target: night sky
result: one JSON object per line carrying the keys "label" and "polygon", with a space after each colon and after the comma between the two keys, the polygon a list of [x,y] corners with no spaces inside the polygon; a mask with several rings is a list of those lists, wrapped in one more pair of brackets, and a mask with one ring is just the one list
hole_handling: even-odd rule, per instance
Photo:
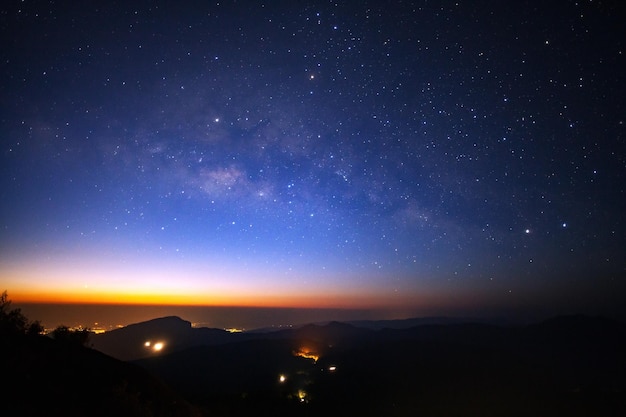
{"label": "night sky", "polygon": [[1,5],[0,158],[0,284],[17,301],[147,302],[228,305],[405,309],[406,313],[473,311],[595,312],[617,314],[626,289],[626,38],[623,33],[626,14],[617,2],[577,1],[284,1],[192,2],[138,1],[76,2],[10,1]]}

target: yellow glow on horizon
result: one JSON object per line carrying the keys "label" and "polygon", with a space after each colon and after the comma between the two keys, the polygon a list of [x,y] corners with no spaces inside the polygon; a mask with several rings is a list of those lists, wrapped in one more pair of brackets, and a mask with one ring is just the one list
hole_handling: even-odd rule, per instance
{"label": "yellow glow on horizon", "polygon": [[354,287],[351,279],[341,276],[324,276],[317,279],[311,275],[299,278],[283,274],[273,274],[263,270],[252,273],[231,267],[219,267],[195,263],[182,265],[178,268],[166,263],[149,264],[143,268],[136,264],[97,262],[87,258],[68,265],[56,259],[32,264],[10,262],[0,266],[0,279],[12,300],[18,303],[151,305],[248,307],[358,309],[397,308],[421,306],[432,304],[425,302],[430,297],[409,292],[399,294],[376,287],[365,285]]}
{"label": "yellow glow on horizon", "polygon": [[383,308],[389,305],[414,305],[414,298],[401,299],[386,297],[380,293],[372,294],[363,293],[346,295],[338,293],[297,291],[293,289],[286,291],[263,292],[256,288],[251,286],[242,291],[238,288],[222,288],[218,291],[202,290],[194,291],[190,289],[184,292],[175,293],[168,290],[151,289],[126,292],[121,289],[99,288],[81,288],[37,287],[7,288],[13,301],[23,303],[86,304],[162,305],[185,306],[272,307],[283,308],[337,308],[341,309],[358,308]]}

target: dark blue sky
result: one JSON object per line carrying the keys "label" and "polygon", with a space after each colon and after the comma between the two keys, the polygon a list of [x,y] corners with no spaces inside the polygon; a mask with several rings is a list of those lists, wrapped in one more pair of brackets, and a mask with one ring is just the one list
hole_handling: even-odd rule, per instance
{"label": "dark blue sky", "polygon": [[146,301],[182,303],[396,308],[416,313],[462,311],[618,312],[626,278],[626,161],[624,127],[626,115],[624,12],[617,2],[390,1],[386,2],[111,2],[76,4],[13,1],[1,7],[1,196],[0,278],[14,298],[19,300]]}

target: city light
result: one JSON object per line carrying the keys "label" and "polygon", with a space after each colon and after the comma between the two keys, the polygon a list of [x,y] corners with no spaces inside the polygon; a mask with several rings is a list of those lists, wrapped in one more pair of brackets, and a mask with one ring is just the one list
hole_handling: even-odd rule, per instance
{"label": "city light", "polygon": [[235,328],[225,328],[224,330],[230,333],[239,333],[243,332],[243,329]]}
{"label": "city light", "polygon": [[155,352],[157,352],[161,351],[164,347],[165,346],[164,342],[157,342],[153,344],[151,341],[146,341],[144,344],[145,347],[149,349],[151,349]]}
{"label": "city light", "polygon": [[307,395],[307,393],[303,390],[298,390],[298,394],[297,392],[298,397],[300,400],[300,402],[305,402]]}

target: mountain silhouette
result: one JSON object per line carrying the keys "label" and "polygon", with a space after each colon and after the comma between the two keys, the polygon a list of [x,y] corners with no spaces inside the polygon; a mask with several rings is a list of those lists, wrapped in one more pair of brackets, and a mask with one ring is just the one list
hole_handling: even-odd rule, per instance
{"label": "mountain silhouette", "polygon": [[[176,351],[198,345],[210,345],[231,342],[234,336],[224,330],[204,328],[193,328],[190,322],[174,316],[169,316],[129,325],[125,327],[93,336],[91,344],[93,348],[121,360],[131,360]],[[163,344],[159,350],[155,350],[154,346],[159,343]]]}
{"label": "mountain silhouette", "polygon": [[160,377],[188,400],[218,415],[257,416],[260,409],[273,415],[381,415],[404,416],[422,415],[531,416],[542,414],[573,416],[600,415],[625,415],[626,407],[626,331],[623,323],[599,318],[573,316],[557,318],[533,325],[501,326],[478,323],[434,324],[395,328],[391,326],[375,330],[338,322],[306,325],[297,328],[261,333],[225,334],[223,339],[192,337],[194,346],[147,357],[134,362]]}

